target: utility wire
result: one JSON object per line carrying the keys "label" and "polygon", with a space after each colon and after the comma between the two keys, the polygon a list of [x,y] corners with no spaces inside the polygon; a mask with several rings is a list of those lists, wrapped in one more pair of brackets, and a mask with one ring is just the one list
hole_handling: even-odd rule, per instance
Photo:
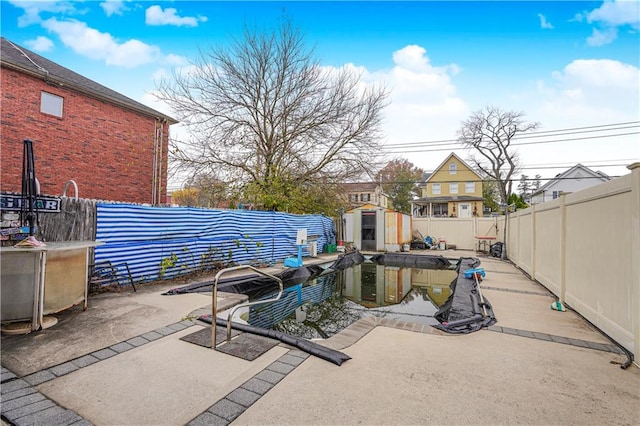
{"label": "utility wire", "polygon": [[[597,139],[640,134],[640,130],[636,132],[633,132],[610,135],[588,136],[577,138],[571,138],[547,141],[538,141],[530,142],[512,143],[511,146],[534,145],[541,144],[556,143],[576,141],[580,140]],[[382,146],[386,154],[398,154],[443,151],[450,151],[453,149],[473,149],[473,147],[466,146],[460,143],[456,148],[432,148],[418,149],[394,151],[386,151],[387,148],[397,148],[394,146],[391,147],[387,146]]]}
{"label": "utility wire", "polygon": [[[640,131],[637,132],[621,133],[613,135],[587,136],[579,138],[574,138],[560,139],[549,141],[543,141],[512,143],[511,146],[534,145],[538,145],[551,143],[570,142],[582,140],[610,138],[621,136],[638,135]],[[473,149],[473,147],[468,146],[458,143],[457,147],[441,148],[435,148],[415,149],[395,151],[387,151],[387,149],[393,149],[398,148],[395,146],[382,146],[382,149],[388,154],[408,154],[422,152],[449,151],[456,149]]]}
{"label": "utility wire", "polygon": [[[625,122],[601,125],[558,129],[546,131],[530,132],[515,136],[511,139],[513,140],[532,138],[546,138],[568,134],[600,132],[622,130],[631,128],[640,127],[640,121],[635,121],[631,122]],[[417,145],[420,146],[426,146],[459,143],[458,139],[443,139],[445,140],[424,141],[408,142],[393,144],[388,144],[387,146],[395,148],[396,147]]]}

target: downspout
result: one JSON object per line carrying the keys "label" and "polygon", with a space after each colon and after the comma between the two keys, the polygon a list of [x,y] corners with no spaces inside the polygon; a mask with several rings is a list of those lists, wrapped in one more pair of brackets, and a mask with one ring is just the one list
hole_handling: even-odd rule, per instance
{"label": "downspout", "polygon": [[157,199],[157,204],[161,204],[162,190],[163,186],[162,184],[163,180],[162,176],[163,168],[163,157],[164,135],[164,130],[166,119],[161,121],[160,122],[158,142],[159,144],[158,167],[157,186],[158,190]]}
{"label": "downspout", "polygon": [[158,129],[157,127],[158,123],[157,118],[154,124],[153,149],[153,153],[152,176],[152,194],[151,204],[156,206],[156,196],[157,174],[157,154],[158,148],[157,143]]}

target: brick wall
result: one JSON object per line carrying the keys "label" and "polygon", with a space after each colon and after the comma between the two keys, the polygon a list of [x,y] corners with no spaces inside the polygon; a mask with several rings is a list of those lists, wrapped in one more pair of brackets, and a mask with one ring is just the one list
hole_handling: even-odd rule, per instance
{"label": "brick wall", "polygon": [[[61,195],[65,182],[72,179],[77,183],[80,197],[86,198],[141,203],[152,203],[156,119],[91,98],[79,93],[3,67],[1,75],[2,109],[0,133],[0,190],[20,192],[23,160],[23,139],[32,139],[35,162],[35,173],[40,185],[42,194]],[[40,102],[42,90],[64,98],[63,118],[40,113]],[[166,196],[167,155],[169,124],[163,123],[161,194],[158,202],[164,203]],[[73,196],[73,188],[68,188],[67,195]]]}

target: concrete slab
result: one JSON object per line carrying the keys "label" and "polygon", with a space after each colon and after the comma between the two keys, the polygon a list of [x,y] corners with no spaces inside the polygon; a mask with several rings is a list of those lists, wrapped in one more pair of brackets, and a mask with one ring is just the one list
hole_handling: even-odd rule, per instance
{"label": "concrete slab", "polygon": [[39,391],[62,406],[72,410],[96,425],[178,425],[185,424],[287,352],[286,348],[276,347],[252,362],[247,361],[180,340],[183,336],[195,331],[191,328],[163,338],[43,384],[38,387]]}
{"label": "concrete slab", "polygon": [[234,425],[276,424],[281,425],[413,424],[446,424],[451,425],[474,424],[640,424],[639,369],[623,370],[608,362],[619,356],[602,352],[485,331],[461,336],[420,334],[378,326],[346,351],[353,359],[339,367],[311,357],[290,374],[234,421]]}
{"label": "concrete slab", "polygon": [[550,306],[552,301],[549,297],[527,294],[516,294],[502,291],[490,290],[482,290],[482,293],[492,305],[497,321],[496,325],[498,326],[562,336],[569,338],[586,340],[595,342],[606,343],[612,343],[594,327],[573,311],[569,310],[562,312],[552,310]]}
{"label": "concrete slab", "polygon": [[[196,293],[171,296],[160,295],[172,285],[144,286],[137,292],[109,293],[91,297],[87,311],[78,306],[57,314],[58,324],[53,327],[25,335],[2,335],[2,365],[17,374],[23,376],[62,363],[66,361],[127,340],[142,334],[179,321],[198,308],[211,303],[211,296]],[[219,305],[224,309],[247,298],[243,296],[221,293]]]}

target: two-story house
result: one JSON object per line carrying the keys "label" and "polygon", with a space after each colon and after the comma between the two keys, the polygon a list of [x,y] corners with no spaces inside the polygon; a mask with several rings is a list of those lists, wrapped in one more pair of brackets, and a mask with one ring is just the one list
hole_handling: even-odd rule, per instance
{"label": "two-story house", "polygon": [[529,204],[536,204],[555,199],[559,197],[561,193],[567,193],[576,192],[587,188],[610,180],[609,176],[599,171],[594,171],[580,164],[578,164],[557,175],[531,194]]}
{"label": "two-story house", "polygon": [[79,197],[160,205],[166,203],[169,128],[176,120],[78,74],[2,37],[0,47],[2,120],[0,126],[0,142],[1,160],[0,191],[22,192],[23,143],[26,138],[32,141],[35,160],[34,169],[42,194],[60,195],[70,180],[77,185]]}
{"label": "two-story house", "polygon": [[412,217],[454,217],[465,218],[475,216],[481,217],[483,213],[482,177],[453,152],[426,178],[421,189],[421,198],[412,201]]}
{"label": "two-story house", "polygon": [[377,207],[388,208],[389,206],[389,200],[388,195],[384,193],[380,184],[373,182],[360,182],[356,183],[345,183],[341,184],[342,192],[346,198],[345,200],[351,209],[362,207],[366,205],[372,205]]}

